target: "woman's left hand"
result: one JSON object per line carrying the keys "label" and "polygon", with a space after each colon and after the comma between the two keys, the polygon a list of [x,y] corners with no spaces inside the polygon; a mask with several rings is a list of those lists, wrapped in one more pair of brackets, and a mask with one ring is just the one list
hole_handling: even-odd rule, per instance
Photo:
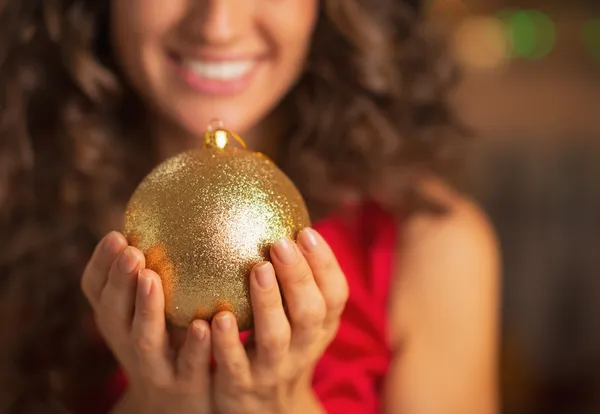
{"label": "woman's left hand", "polygon": [[[297,244],[286,238],[275,244],[271,250],[271,263],[264,262],[254,267],[250,279],[250,291],[255,323],[252,348],[247,351],[240,339],[235,319],[230,312],[221,312],[212,320],[212,337],[214,354],[217,365],[214,386],[215,408],[219,414],[272,413],[289,413],[293,405],[302,405],[300,400],[310,396],[313,369],[316,363],[337,332],[340,317],[348,296],[348,286],[344,275],[332,251],[325,241],[315,230],[305,229],[299,235]],[[282,300],[282,293],[285,298],[286,314]]]}

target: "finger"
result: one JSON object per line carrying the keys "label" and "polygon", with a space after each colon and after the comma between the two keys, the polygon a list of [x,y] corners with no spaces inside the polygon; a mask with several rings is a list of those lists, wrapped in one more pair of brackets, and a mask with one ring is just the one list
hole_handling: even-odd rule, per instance
{"label": "finger", "polygon": [[221,312],[214,317],[212,321],[212,347],[217,368],[217,376],[218,380],[223,386],[227,385],[230,389],[243,388],[247,388],[251,382],[249,360],[243,345],[239,337],[239,332],[235,318],[230,312]]}
{"label": "finger", "polygon": [[328,244],[318,232],[310,228],[306,228],[298,235],[298,244],[307,262],[312,270],[312,273],[324,299],[327,311],[325,325],[337,324],[340,316],[344,309],[347,301],[349,292],[347,280],[333,252]]}
{"label": "finger", "polygon": [[206,387],[208,384],[208,378],[210,366],[211,351],[210,328],[207,322],[200,320],[194,320],[190,326],[187,332],[186,340],[180,350],[177,362],[177,373],[178,379],[185,382],[193,385],[196,387]]}
{"label": "finger", "polygon": [[278,363],[288,350],[290,342],[291,328],[284,310],[281,296],[272,264],[268,262],[264,262],[255,266],[251,272],[250,285],[251,302],[254,316],[254,340],[258,365],[268,368],[272,368]]}
{"label": "finger", "polygon": [[188,333],[188,329],[183,328],[175,326],[171,324],[167,324],[167,332],[169,340],[169,346],[175,351],[179,351],[182,347],[187,339]]}
{"label": "finger", "polygon": [[303,347],[312,343],[320,332],[326,313],[325,302],[315,281],[311,270],[303,255],[295,243],[288,238],[284,238],[273,245],[271,252],[271,257],[278,279],[281,283],[292,328],[291,345]]}
{"label": "finger", "polygon": [[107,281],[109,270],[112,264],[127,246],[127,241],[123,235],[117,232],[110,232],[97,245],[85,269],[81,282],[81,287],[85,295],[92,306],[96,307],[100,299],[101,294]]}
{"label": "finger", "polygon": [[101,295],[101,302],[106,312],[110,312],[115,318],[116,322],[121,323],[124,328],[129,329],[133,316],[138,274],[145,266],[144,255],[139,250],[129,245],[121,254],[111,267],[108,274],[108,280],[104,289]]}
{"label": "finger", "polygon": [[138,358],[139,366],[143,376],[154,383],[164,380],[170,380],[174,374],[171,364],[167,356],[168,340],[166,332],[166,324],[164,314],[164,296],[160,279],[156,273],[148,269],[144,269],[139,273],[137,287],[135,309],[131,333]]}

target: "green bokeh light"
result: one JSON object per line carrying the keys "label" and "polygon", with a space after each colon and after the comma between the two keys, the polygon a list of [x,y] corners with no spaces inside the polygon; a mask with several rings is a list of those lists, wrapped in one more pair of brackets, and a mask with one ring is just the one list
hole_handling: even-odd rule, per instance
{"label": "green bokeh light", "polygon": [[556,27],[554,22],[545,14],[539,11],[530,11],[530,17],[536,29],[537,39],[537,46],[534,52],[528,57],[535,60],[540,59],[550,54],[553,49],[556,42]]}
{"label": "green bokeh light", "polygon": [[507,9],[498,13],[496,17],[505,24],[511,47],[511,57],[514,59],[524,59],[537,60],[546,56],[553,50],[556,40],[556,28],[554,23],[545,13],[535,10],[525,10]]}
{"label": "green bokeh light", "polygon": [[582,32],[583,40],[584,43],[588,52],[597,63],[600,63],[600,19],[593,19],[584,24]]}
{"label": "green bokeh light", "polygon": [[508,21],[508,26],[512,47],[513,54],[519,57],[526,58],[535,52],[537,41],[537,36],[535,24],[528,12],[520,11],[513,14]]}

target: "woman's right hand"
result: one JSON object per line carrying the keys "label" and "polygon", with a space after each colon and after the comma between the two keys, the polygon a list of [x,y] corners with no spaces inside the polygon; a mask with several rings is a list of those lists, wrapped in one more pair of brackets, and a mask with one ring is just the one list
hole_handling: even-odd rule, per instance
{"label": "woman's right hand", "polygon": [[209,375],[211,350],[210,329],[206,322],[198,320],[191,324],[182,347],[177,351],[170,347],[164,313],[164,296],[160,279],[156,273],[145,268],[145,260],[142,252],[128,244],[124,236],[116,232],[111,232],[99,243],[86,267],[82,280],[82,288],[94,311],[96,322],[104,338],[125,371],[129,381],[128,397],[135,408],[135,413],[174,413],[209,414],[211,410]]}

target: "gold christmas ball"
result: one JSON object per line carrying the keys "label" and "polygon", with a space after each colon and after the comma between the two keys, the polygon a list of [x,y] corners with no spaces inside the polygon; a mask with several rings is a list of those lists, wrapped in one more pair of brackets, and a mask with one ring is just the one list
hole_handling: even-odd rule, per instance
{"label": "gold christmas ball", "polygon": [[291,181],[266,155],[230,145],[230,138],[235,138],[245,147],[237,135],[220,128],[206,132],[203,147],[175,156],[158,165],[139,185],[128,204],[125,219],[125,234],[130,243],[145,254],[147,267],[155,271],[161,278],[165,296],[166,319],[175,326],[186,327],[195,319],[209,320],[220,311],[229,310],[235,315],[241,330],[250,329],[253,321],[249,295],[249,273],[255,264],[269,259],[269,249],[273,243],[285,236],[295,239],[299,231],[311,224],[303,198]]}

